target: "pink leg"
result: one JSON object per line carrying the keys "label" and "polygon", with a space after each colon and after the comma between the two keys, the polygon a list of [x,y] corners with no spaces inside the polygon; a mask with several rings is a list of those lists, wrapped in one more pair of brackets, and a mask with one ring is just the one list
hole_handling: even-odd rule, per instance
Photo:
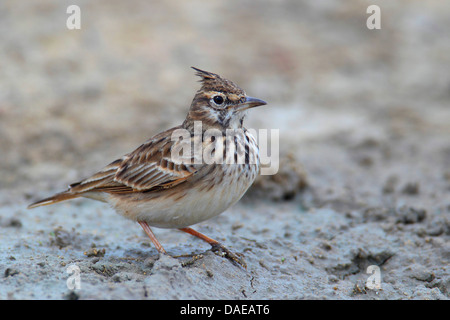
{"label": "pink leg", "polygon": [[150,228],[146,222],[142,221],[138,221],[138,222],[144,230],[147,235],[148,235],[152,242],[155,246],[158,251],[158,252],[166,254],[165,253],[167,252],[165,250],[155,236]]}
{"label": "pink leg", "polygon": [[219,242],[202,234],[201,233],[196,231],[191,228],[182,228],[178,230],[180,230],[190,234],[199,238],[203,240],[213,246],[219,244]]}
{"label": "pink leg", "polygon": [[212,246],[212,251],[217,252],[219,252],[221,255],[226,257],[237,263],[246,269],[247,268],[246,264],[242,259],[222,245],[221,243],[216,240],[213,239],[196,231],[191,228],[180,228],[179,230],[190,234],[203,240],[208,243]]}

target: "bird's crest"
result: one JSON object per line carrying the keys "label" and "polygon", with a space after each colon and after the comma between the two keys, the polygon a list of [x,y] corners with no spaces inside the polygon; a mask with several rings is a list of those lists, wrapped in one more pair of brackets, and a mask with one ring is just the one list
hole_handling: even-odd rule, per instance
{"label": "bird's crest", "polygon": [[245,95],[245,92],[238,86],[233,82],[229,80],[223,78],[217,74],[199,69],[194,67],[190,67],[196,71],[196,75],[200,77],[200,82],[202,82],[202,86],[200,90],[204,92],[211,91],[216,91],[226,93],[233,93],[237,95]]}

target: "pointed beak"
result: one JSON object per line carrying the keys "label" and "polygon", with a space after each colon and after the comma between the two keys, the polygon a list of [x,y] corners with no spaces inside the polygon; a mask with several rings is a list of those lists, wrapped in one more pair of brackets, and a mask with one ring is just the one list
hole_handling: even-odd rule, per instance
{"label": "pointed beak", "polygon": [[239,104],[234,106],[235,110],[242,111],[247,109],[256,107],[268,104],[266,102],[260,99],[255,98],[251,97],[246,97],[246,100],[243,102]]}

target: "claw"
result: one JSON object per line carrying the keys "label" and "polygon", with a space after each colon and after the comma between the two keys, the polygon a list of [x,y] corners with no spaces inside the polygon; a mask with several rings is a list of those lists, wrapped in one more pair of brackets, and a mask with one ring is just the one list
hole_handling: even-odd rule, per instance
{"label": "claw", "polygon": [[188,233],[197,237],[208,243],[212,246],[212,251],[216,253],[221,252],[219,255],[223,257],[225,257],[229,259],[236,264],[237,264],[241,266],[245,269],[247,269],[247,266],[243,259],[242,259],[222,245],[221,243],[198,232],[190,228],[182,228],[178,230]]}
{"label": "claw", "polygon": [[232,252],[220,243],[215,243],[210,245],[212,246],[211,250],[215,253],[232,261],[232,262],[241,266],[246,270],[247,270],[247,266],[244,260],[237,255]]}

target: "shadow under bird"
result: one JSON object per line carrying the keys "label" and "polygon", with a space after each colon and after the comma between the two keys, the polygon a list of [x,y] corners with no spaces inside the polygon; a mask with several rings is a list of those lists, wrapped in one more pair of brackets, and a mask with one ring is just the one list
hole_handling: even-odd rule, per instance
{"label": "shadow under bird", "polygon": [[[209,243],[214,251],[245,267],[245,262],[217,241],[194,230],[189,226],[219,215],[239,200],[253,183],[260,170],[259,151],[256,140],[242,124],[248,109],[266,104],[265,101],[247,96],[245,92],[234,83],[216,74],[192,67],[201,79],[201,88],[197,91],[184,121],[181,125],[162,132],[149,139],[135,150],[114,161],[90,177],[79,182],[71,184],[67,190],[31,204],[28,208],[33,208],[75,198],[84,197],[107,202],[121,215],[139,223],[160,253],[166,252],[153,233],[150,227],[175,228],[195,236]],[[241,130],[242,134],[233,136],[238,147],[233,150],[235,159],[240,151],[244,153],[246,162],[241,163],[229,163],[225,161],[210,163],[194,161],[195,154],[189,154],[185,162],[175,161],[172,156],[173,151],[180,148],[180,144],[187,142],[180,139],[172,139],[173,135],[179,128],[190,133],[191,143],[195,139],[194,128],[197,121],[201,122],[202,133],[211,128],[225,134],[220,138],[201,139],[202,149],[210,148],[213,155],[218,142],[225,144],[227,130]],[[227,148],[222,148],[222,156],[226,156]],[[251,154],[256,161],[248,161]]]}

